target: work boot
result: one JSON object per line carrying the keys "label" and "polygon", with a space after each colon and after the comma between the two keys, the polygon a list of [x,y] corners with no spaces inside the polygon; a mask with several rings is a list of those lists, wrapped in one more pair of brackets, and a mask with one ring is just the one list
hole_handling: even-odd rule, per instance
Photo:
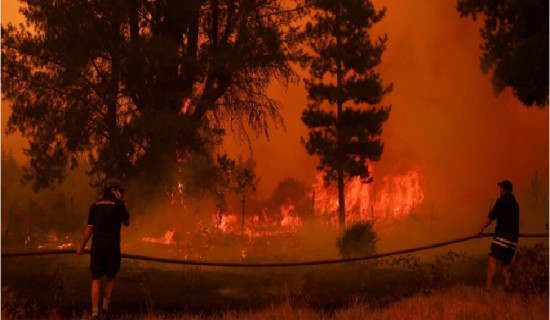
{"label": "work boot", "polygon": [[102,309],[101,314],[101,316],[102,320],[108,320],[110,319],[110,315],[108,310]]}

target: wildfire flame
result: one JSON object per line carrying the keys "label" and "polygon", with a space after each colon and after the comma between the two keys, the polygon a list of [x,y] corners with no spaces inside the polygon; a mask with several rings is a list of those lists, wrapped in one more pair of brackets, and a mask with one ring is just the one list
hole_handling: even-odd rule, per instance
{"label": "wildfire flame", "polygon": [[302,226],[302,222],[300,217],[295,213],[295,207],[292,203],[292,199],[288,199],[288,202],[280,206],[280,211],[283,217],[282,221],[280,222],[280,226],[287,227],[290,231],[295,232]]}
{"label": "wildfire flame", "polygon": [[[59,237],[58,235],[54,233],[50,233],[47,237],[47,242],[45,243],[37,243],[36,246],[37,249],[46,249],[51,248],[64,249],[73,247],[74,245],[71,238],[69,236],[65,236],[65,240],[66,242],[59,244]],[[25,245],[31,244],[30,239],[31,241],[30,236],[27,236],[27,238],[25,242]]]}
{"label": "wildfire flame", "polygon": [[302,227],[302,220],[296,211],[291,199],[289,198],[286,203],[281,204],[279,215],[270,219],[267,214],[267,208],[263,208],[260,214],[255,215],[246,219],[243,226],[241,219],[238,215],[227,213],[222,215],[220,220],[218,213],[212,216],[217,229],[223,233],[239,233],[242,225],[243,229],[242,234],[251,238],[255,238],[263,236],[272,236],[297,232]]}
{"label": "wildfire flame", "polygon": [[154,243],[165,244],[165,245],[174,244],[174,236],[175,230],[174,228],[170,228],[164,235],[164,236],[159,238],[149,237],[144,237],[143,236],[142,241]]}
{"label": "wildfire flame", "polygon": [[[364,184],[359,177],[350,179],[345,185],[345,197],[346,221],[350,223],[369,220],[389,222],[403,218],[414,212],[424,199],[424,194],[421,184],[421,179],[418,170],[412,170],[404,174],[393,175],[385,176],[380,187],[376,190],[373,189],[372,184]],[[338,195],[338,191],[336,187],[325,187],[324,182],[324,173],[319,173],[316,177],[316,182],[313,186],[312,194],[314,205],[314,211],[316,215],[328,215],[334,228],[338,226],[338,210],[339,206]]]}
{"label": "wildfire flame", "polygon": [[[210,241],[226,234],[234,234],[241,235],[246,241],[245,247],[234,253],[242,259],[246,259],[255,257],[254,243],[268,243],[272,242],[261,237],[277,237],[281,239],[288,235],[294,235],[300,231],[304,224],[303,219],[307,213],[313,211],[315,219],[326,222],[334,229],[339,229],[338,214],[338,195],[336,186],[325,187],[323,174],[319,173],[309,195],[309,200],[288,198],[276,207],[264,207],[255,214],[246,214],[243,221],[242,213],[226,212],[222,214],[216,212],[212,214],[210,223],[197,219],[193,230],[183,231],[174,226],[169,228],[162,237],[143,237],[142,241],[155,244],[170,245],[171,252],[180,256],[189,257],[197,256],[202,260],[202,253],[212,249]],[[352,178],[345,183],[346,218],[347,223],[370,220],[380,223],[389,223],[400,220],[415,212],[424,199],[421,174],[417,168],[404,173],[388,175],[377,181],[376,185],[363,183],[359,178]],[[304,203],[313,203],[313,207],[304,207]],[[175,240],[175,233],[180,240]]]}

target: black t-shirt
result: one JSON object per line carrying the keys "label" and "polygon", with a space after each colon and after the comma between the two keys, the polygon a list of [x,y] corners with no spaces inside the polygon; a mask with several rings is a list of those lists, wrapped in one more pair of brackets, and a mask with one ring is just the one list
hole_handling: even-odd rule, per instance
{"label": "black t-shirt", "polygon": [[120,237],[121,223],[127,221],[129,218],[129,214],[126,209],[124,203],[120,200],[116,199],[115,195],[109,194],[111,195],[106,195],[101,199],[91,205],[87,224],[93,226],[93,236],[91,250],[92,253],[120,253]]}
{"label": "black t-shirt", "polygon": [[506,193],[498,199],[493,208],[490,212],[488,216],[489,219],[493,220],[497,219],[497,224],[495,229],[495,233],[499,234],[510,235],[512,238],[508,240],[516,241],[519,233],[519,206],[517,203],[514,195],[510,193]]}

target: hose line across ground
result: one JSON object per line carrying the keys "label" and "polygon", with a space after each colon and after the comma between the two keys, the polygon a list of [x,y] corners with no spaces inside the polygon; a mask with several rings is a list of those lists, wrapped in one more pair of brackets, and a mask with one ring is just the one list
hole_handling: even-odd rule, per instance
{"label": "hose line across ground", "polygon": [[[375,259],[391,256],[404,254],[431,249],[445,246],[474,239],[478,239],[484,237],[493,237],[496,233],[485,233],[487,234],[469,236],[447,241],[424,246],[383,253],[360,257],[336,259],[308,261],[294,262],[270,263],[242,263],[220,262],[215,262],[191,260],[182,260],[176,259],[158,258],[140,255],[122,253],[121,257],[127,259],[164,263],[186,265],[224,267],[285,267],[308,266],[334,264]],[[76,254],[76,249],[59,249],[57,250],[45,250],[24,252],[4,253],[0,254],[2,259],[15,257],[47,255],[72,254]],[[544,234],[518,234],[522,238],[537,238],[548,237],[548,233]],[[91,253],[87,249],[85,253]]]}

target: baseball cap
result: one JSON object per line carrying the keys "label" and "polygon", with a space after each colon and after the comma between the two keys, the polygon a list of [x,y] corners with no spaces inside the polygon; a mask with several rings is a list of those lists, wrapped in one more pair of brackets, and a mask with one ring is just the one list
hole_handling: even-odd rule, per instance
{"label": "baseball cap", "polygon": [[513,190],[513,186],[511,182],[509,180],[505,180],[501,182],[498,182],[497,185],[498,185],[504,189],[505,191],[510,192]]}

